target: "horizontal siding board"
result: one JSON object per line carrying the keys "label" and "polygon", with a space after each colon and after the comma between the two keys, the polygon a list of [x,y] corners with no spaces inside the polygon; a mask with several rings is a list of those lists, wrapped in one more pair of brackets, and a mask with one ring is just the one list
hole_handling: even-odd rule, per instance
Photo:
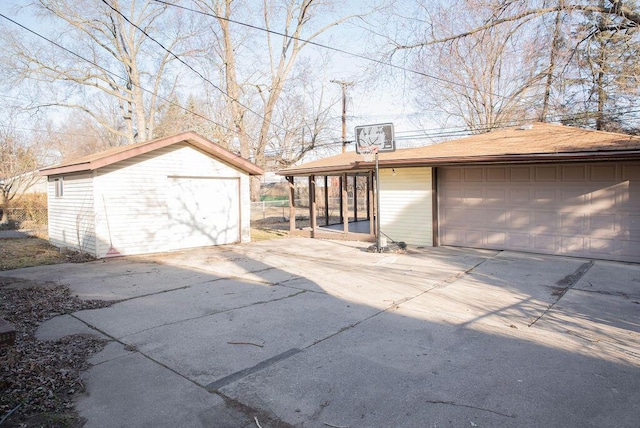
{"label": "horizontal siding board", "polygon": [[395,241],[402,241],[412,245],[433,246],[432,217],[432,168],[426,167],[422,168],[399,168],[395,170],[395,176],[392,169],[380,169],[380,215],[381,231]]}
{"label": "horizontal siding board", "polygon": [[93,187],[91,174],[76,174],[63,177],[63,194],[60,198],[55,196],[55,180],[51,177],[48,181],[48,203],[49,221],[48,230],[50,243],[56,246],[74,249],[96,255],[96,245],[94,227],[94,216]]}

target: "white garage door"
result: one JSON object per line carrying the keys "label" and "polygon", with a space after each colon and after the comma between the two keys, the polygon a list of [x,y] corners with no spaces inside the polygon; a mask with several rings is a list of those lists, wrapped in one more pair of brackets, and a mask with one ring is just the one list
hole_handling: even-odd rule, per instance
{"label": "white garage door", "polygon": [[167,195],[169,237],[172,241],[171,247],[175,249],[234,243],[240,241],[240,221],[239,180],[234,178],[170,177]]}
{"label": "white garage door", "polygon": [[440,244],[481,248],[512,250],[640,262],[640,162],[554,164],[518,166],[464,167],[438,168],[439,233]]}

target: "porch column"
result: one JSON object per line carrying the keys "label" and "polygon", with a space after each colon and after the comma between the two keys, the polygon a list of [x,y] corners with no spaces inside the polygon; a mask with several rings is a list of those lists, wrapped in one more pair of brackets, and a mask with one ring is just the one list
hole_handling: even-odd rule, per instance
{"label": "porch column", "polygon": [[353,178],[353,194],[354,214],[354,222],[358,222],[358,202],[357,181],[357,177],[358,179],[357,172],[356,174]]}
{"label": "porch column", "polygon": [[290,218],[289,225],[289,229],[290,233],[296,230],[296,219],[295,196],[295,191],[294,176],[287,176],[286,178],[289,184],[289,214]]}
{"label": "porch column", "polygon": [[316,221],[316,197],[315,180],[315,176],[312,174],[309,178],[309,203],[310,217],[311,237],[314,238],[315,236],[317,226]]}
{"label": "porch column", "polygon": [[344,200],[342,197],[343,190],[346,185],[344,178],[344,175],[340,175],[339,178],[339,192],[340,196],[339,203],[340,223],[344,223]]}
{"label": "porch column", "polygon": [[324,212],[325,216],[325,226],[329,226],[330,225],[329,212],[329,199],[328,176],[324,175],[324,198],[325,208]]}
{"label": "porch column", "polygon": [[375,223],[376,225],[375,216],[376,216],[375,209],[375,197],[373,189],[374,189],[373,177],[373,173],[371,170],[368,174],[367,186],[368,190],[367,195],[367,203],[368,201],[367,208],[368,216],[370,224],[370,234],[375,234]]}
{"label": "porch column", "polygon": [[348,208],[348,192],[347,179],[347,175],[345,172],[341,177],[344,184],[342,187],[341,202],[342,211],[341,216],[343,220],[343,229],[344,233],[348,233],[349,229],[348,230],[349,225]]}

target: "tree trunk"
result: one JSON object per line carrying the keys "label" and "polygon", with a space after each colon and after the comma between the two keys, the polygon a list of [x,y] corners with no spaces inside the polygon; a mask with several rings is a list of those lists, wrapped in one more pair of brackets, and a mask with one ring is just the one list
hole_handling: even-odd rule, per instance
{"label": "tree trunk", "polygon": [[556,14],[553,38],[551,48],[549,64],[546,77],[545,88],[542,108],[539,120],[544,123],[546,120],[549,108],[549,101],[552,87],[554,80],[553,75],[555,68],[556,57],[557,57],[560,44],[561,26],[561,13],[564,7],[564,0],[558,0],[558,10]]}
{"label": "tree trunk", "polygon": [[8,224],[8,218],[9,200],[7,196],[6,196],[4,192],[0,192],[0,196],[2,204],[1,203],[2,209],[2,215],[0,220],[0,224],[4,224],[2,225]]}

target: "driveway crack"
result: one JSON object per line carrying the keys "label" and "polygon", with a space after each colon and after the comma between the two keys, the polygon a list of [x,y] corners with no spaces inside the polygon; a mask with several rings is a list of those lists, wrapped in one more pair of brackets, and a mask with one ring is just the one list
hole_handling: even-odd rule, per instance
{"label": "driveway crack", "polygon": [[503,413],[490,409],[475,406],[471,405],[457,403],[453,401],[437,400],[426,400],[426,403],[430,404],[451,405],[449,406],[462,407],[487,412],[506,417],[511,418],[517,418],[517,415],[511,415]]}
{"label": "driveway crack", "polygon": [[226,309],[217,311],[210,312],[205,314],[189,318],[183,318],[174,322],[170,322],[133,332],[121,337],[121,339],[152,330],[168,326],[181,324],[181,323],[205,318],[211,316],[225,313],[258,305],[261,305],[279,301],[298,296],[307,292],[307,290],[300,290],[298,292],[281,297],[262,301],[254,302],[249,304]]}
{"label": "driveway crack", "polygon": [[592,260],[583,264],[573,273],[558,281],[556,285],[560,287],[552,295],[557,296],[557,300],[550,305],[535,319],[527,327],[532,327],[536,322],[544,317],[561,299],[585,274],[592,268],[596,261]]}

